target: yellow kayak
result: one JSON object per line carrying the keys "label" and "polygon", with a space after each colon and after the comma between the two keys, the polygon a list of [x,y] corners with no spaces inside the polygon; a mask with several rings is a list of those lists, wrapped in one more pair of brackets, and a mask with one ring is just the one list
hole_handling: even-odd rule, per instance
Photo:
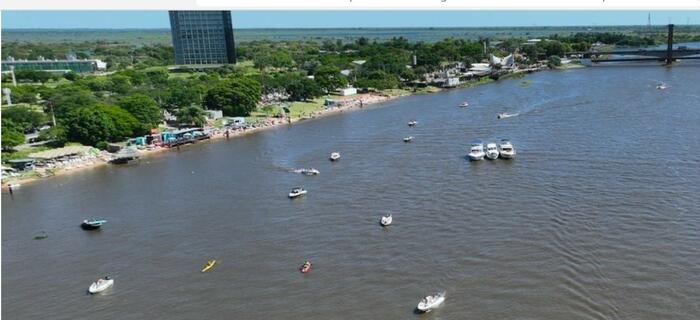
{"label": "yellow kayak", "polygon": [[216,260],[209,260],[202,270],[201,271],[202,273],[206,272],[210,269],[216,264]]}

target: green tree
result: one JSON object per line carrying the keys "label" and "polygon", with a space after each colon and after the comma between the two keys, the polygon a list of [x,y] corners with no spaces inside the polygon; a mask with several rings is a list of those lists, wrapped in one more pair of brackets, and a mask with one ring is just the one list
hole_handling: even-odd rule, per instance
{"label": "green tree", "polygon": [[347,79],[340,74],[340,70],[337,66],[323,65],[317,69],[316,73],[314,76],[315,80],[319,85],[322,88],[328,93],[333,91],[338,88],[343,87],[347,85]]}
{"label": "green tree", "polygon": [[30,107],[24,106],[13,106],[11,107],[3,108],[2,115],[3,119],[6,118],[10,120],[15,124],[21,128],[24,132],[32,130],[37,128],[46,123],[47,119],[44,113],[37,111]]}
{"label": "green tree", "polygon": [[204,106],[208,109],[218,110],[222,110],[224,115],[229,116],[247,116],[255,109],[261,96],[261,87],[260,83],[249,78],[232,78],[221,82],[210,89],[205,96],[203,102]]}
{"label": "green tree", "polygon": [[123,109],[127,111],[131,114],[144,126],[149,129],[157,126],[161,122],[162,114],[160,109],[154,99],[144,94],[137,94],[139,93],[127,96],[119,101],[118,105]]}
{"label": "green tree", "polygon": [[147,71],[145,75],[146,75],[146,81],[152,85],[153,86],[162,86],[167,84],[167,81],[169,77],[168,73],[165,69],[159,68],[160,69],[151,70]]}
{"label": "green tree", "polygon": [[38,137],[39,141],[50,141],[49,144],[54,147],[60,147],[64,146],[67,141],[67,133],[65,127],[61,126],[62,125],[58,125],[45,130],[41,131]]}
{"label": "green tree", "polygon": [[64,117],[63,124],[66,130],[66,136],[69,141],[76,141],[86,145],[94,146],[97,142],[110,140],[115,129],[110,117],[102,110],[92,107],[79,107],[68,112]]}
{"label": "green tree", "polygon": [[115,93],[124,94],[130,91],[132,87],[129,76],[124,75],[114,75],[109,77],[109,81],[107,86],[108,90]]}
{"label": "green tree", "polygon": [[62,85],[55,88],[45,88],[39,91],[45,102],[46,109],[49,113],[52,109],[58,119],[66,114],[71,110],[76,108],[88,106],[94,104],[96,100],[92,93],[81,86],[75,85]]}
{"label": "green tree", "polygon": [[51,80],[57,78],[50,73],[45,71],[31,70],[19,70],[15,72],[15,76],[18,82],[39,82],[43,84]]}
{"label": "green tree", "polygon": [[558,67],[556,66],[561,66],[561,59],[559,56],[553,55],[548,57],[548,66],[551,68]]}
{"label": "green tree", "polygon": [[17,125],[11,120],[7,118],[3,117],[2,120],[2,129],[1,142],[3,150],[10,150],[16,146],[20,145],[24,143],[25,139],[21,126]]}
{"label": "green tree", "polygon": [[177,120],[179,124],[183,125],[193,125],[198,127],[202,127],[206,122],[206,112],[202,108],[195,106],[188,106],[179,109],[177,113]]}
{"label": "green tree", "polygon": [[167,93],[164,100],[164,107],[169,110],[173,110],[182,107],[189,106],[195,104],[201,104],[201,98],[202,92],[201,85],[181,79],[173,79],[168,82],[168,86]]}
{"label": "green tree", "polygon": [[286,91],[289,95],[289,100],[294,101],[305,101],[312,98],[322,95],[323,93],[320,87],[315,81],[305,77],[302,77],[295,80],[290,81],[286,87]]}
{"label": "green tree", "polygon": [[362,75],[357,81],[356,86],[363,88],[373,88],[379,90],[389,89],[398,87],[399,83],[398,79],[395,75],[386,73],[382,71],[373,71]]}
{"label": "green tree", "polygon": [[63,76],[66,79],[70,81],[75,81],[79,79],[80,79],[80,75],[72,71],[66,73],[64,73]]}
{"label": "green tree", "polygon": [[99,104],[94,107],[108,116],[113,125],[114,129],[106,140],[111,141],[120,141],[131,137],[145,134],[147,130],[134,116],[127,111],[117,106],[105,104]]}
{"label": "green tree", "polygon": [[26,103],[33,104],[37,103],[37,97],[38,91],[36,87],[31,85],[21,85],[9,88],[11,91],[11,99],[13,103]]}

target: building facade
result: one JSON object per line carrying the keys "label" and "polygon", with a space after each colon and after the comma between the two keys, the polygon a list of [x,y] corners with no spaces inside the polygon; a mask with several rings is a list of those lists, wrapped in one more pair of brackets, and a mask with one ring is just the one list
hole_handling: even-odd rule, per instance
{"label": "building facade", "polygon": [[197,65],[216,64],[231,64],[236,63],[234,38],[230,11],[169,11],[173,45],[175,52],[175,59],[177,64]]}
{"label": "building facade", "polygon": [[107,64],[99,59],[83,60],[72,59],[58,60],[50,60],[46,59],[32,60],[16,60],[10,57],[7,61],[2,61],[1,68],[3,72],[10,71],[13,67],[15,71],[30,70],[60,73],[72,72],[81,73],[91,73],[106,70]]}

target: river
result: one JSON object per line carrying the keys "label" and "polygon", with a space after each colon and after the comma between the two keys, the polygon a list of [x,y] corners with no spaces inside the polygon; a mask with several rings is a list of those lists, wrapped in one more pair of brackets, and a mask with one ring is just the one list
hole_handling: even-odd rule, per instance
{"label": "river", "polygon": [[[611,66],[539,73],[474,88],[401,98],[380,105],[234,139],[198,144],[144,159],[133,165],[103,167],[22,186],[13,195],[2,193],[2,317],[9,319],[536,319],[698,319],[700,307],[700,64],[683,63],[673,69],[659,66]],[[518,152],[516,160],[471,162],[464,159],[471,140],[492,141],[510,137]],[[413,312],[421,297],[437,290],[447,290],[446,304],[425,316]],[[115,279],[114,287],[100,295],[86,296],[86,288],[98,277],[108,274]],[[109,220],[100,232],[86,232],[77,226],[87,216]],[[303,185],[310,193],[292,201],[285,196],[296,185]],[[310,177],[288,172],[301,167],[316,167],[321,175]],[[382,229],[378,218],[388,211],[394,214],[394,225]],[[218,259],[217,265],[205,275],[198,271],[210,257]],[[307,259],[313,262],[313,271],[302,275],[297,268]],[[520,112],[518,117],[496,120],[497,111]],[[340,151],[343,159],[332,164],[327,157],[331,151]],[[44,229],[49,239],[33,240],[34,233]],[[659,80],[671,86],[665,90],[654,89]],[[411,144],[401,141],[407,134],[416,137]],[[419,122],[414,129],[405,124],[412,118]],[[456,107],[467,99],[469,108]]]}

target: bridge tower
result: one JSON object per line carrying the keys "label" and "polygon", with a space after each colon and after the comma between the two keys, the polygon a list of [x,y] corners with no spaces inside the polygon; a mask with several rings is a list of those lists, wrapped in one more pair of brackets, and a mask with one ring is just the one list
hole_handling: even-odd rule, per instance
{"label": "bridge tower", "polygon": [[666,65],[671,65],[673,61],[673,33],[674,25],[669,23],[668,28],[667,51],[666,56]]}

